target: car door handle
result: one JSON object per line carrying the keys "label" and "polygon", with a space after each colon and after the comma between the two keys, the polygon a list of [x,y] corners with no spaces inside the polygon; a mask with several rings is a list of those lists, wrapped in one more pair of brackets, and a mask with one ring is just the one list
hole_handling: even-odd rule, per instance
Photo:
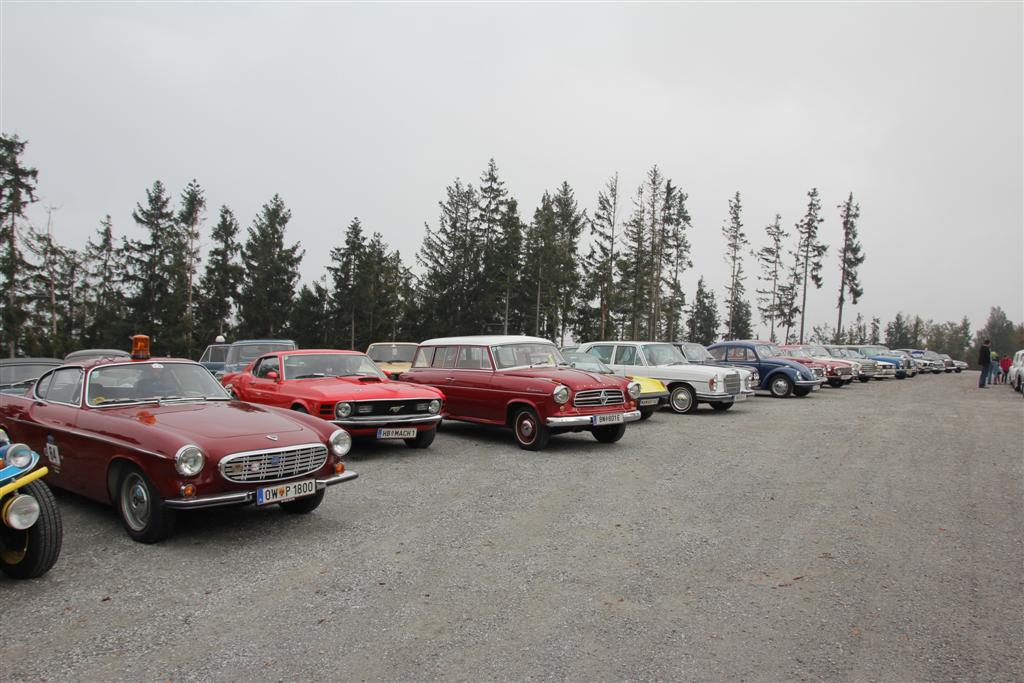
{"label": "car door handle", "polygon": [[453,377],[445,377],[444,380],[447,381],[454,381],[455,378]]}

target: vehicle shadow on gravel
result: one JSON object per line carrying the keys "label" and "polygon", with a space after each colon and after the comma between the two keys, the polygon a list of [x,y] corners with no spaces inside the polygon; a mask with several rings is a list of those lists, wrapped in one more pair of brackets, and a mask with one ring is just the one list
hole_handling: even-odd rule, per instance
{"label": "vehicle shadow on gravel", "polygon": [[[577,455],[585,455],[570,452],[583,446],[595,452],[614,454],[617,449],[625,445],[630,437],[630,431],[639,427],[640,423],[636,422],[627,425],[626,433],[618,443],[606,444],[600,443],[588,432],[570,432],[553,435],[543,451],[535,452],[522,449],[517,445],[511,428],[498,426],[456,422],[445,422],[438,436],[449,436],[485,447],[492,455],[501,454],[507,456],[541,456],[552,453],[559,453]],[[436,441],[432,448],[438,446]]]}

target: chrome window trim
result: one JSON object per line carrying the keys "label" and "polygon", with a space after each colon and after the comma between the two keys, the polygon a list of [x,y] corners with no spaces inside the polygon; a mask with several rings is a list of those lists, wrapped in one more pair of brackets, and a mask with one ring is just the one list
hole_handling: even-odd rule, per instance
{"label": "chrome window trim", "polygon": [[[87,374],[82,366],[59,366],[54,368],[37,379],[33,387],[32,395],[34,399],[48,404],[82,408],[82,397],[86,391],[87,383],[85,378]],[[82,380],[82,387],[79,392],[79,403],[70,403],[62,401],[58,401],[39,396],[38,391],[39,381],[46,377],[51,376],[60,371],[71,369],[77,369],[80,373]]]}

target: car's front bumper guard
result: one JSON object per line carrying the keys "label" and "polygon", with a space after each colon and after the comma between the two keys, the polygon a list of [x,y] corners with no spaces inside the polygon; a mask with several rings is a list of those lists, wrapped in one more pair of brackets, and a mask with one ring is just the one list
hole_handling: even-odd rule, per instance
{"label": "car's front bumper guard", "polygon": [[[582,427],[593,426],[592,421],[593,415],[576,415],[574,416],[556,416],[546,418],[546,423],[548,427]],[[640,420],[641,414],[639,410],[627,411],[623,413],[623,424]],[[605,426],[614,426],[612,425],[602,425]]]}
{"label": "car's front bumper guard", "polygon": [[735,402],[737,396],[743,393],[742,389],[738,394],[723,394],[703,393],[697,392],[696,396],[699,402],[717,402],[726,403]]}
{"label": "car's front bumper guard", "polygon": [[44,466],[14,480],[0,487],[0,500],[8,494],[25,486],[30,483],[43,477],[50,471]]}
{"label": "car's front bumper guard", "polygon": [[[167,499],[163,502],[167,507],[175,509],[195,509],[219,506],[251,503],[255,501],[256,490],[249,490],[196,498]],[[316,479],[316,487],[318,491],[337,484],[357,478],[359,473],[347,470],[341,473],[332,475],[324,479]]]}
{"label": "car's front bumper guard", "polygon": [[353,418],[337,419],[329,420],[334,424],[344,427],[353,429],[377,427],[397,424],[406,425],[429,424],[435,424],[441,421],[442,416],[439,414],[426,416],[422,415],[400,416],[391,417],[387,416],[374,416],[367,418]]}

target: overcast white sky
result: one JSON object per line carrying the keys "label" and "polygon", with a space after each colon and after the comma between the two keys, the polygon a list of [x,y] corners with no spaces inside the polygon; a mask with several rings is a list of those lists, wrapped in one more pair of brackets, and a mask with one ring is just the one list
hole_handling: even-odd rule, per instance
{"label": "overcast white sky", "polygon": [[[830,245],[824,288],[809,295],[809,320],[836,324],[838,205],[851,190],[861,205],[860,233],[868,259],[860,274],[867,293],[853,311],[889,319],[899,310],[942,321],[967,316],[982,325],[991,305],[1001,305],[1016,322],[1024,318],[1024,3],[862,4],[210,4],[18,3],[0,2],[0,128],[30,141],[25,161],[39,170],[40,203],[30,212],[34,223],[46,225],[42,205],[54,205],[55,234],[64,243],[80,247],[108,212],[120,234],[137,234],[130,212],[156,178],[177,194],[193,176],[207,191],[209,228],[220,204],[228,204],[246,227],[263,202],[279,192],[293,213],[289,236],[305,246],[304,280],[316,279],[353,215],[384,236],[411,263],[448,183],[458,176],[476,183],[491,156],[528,219],[543,192],[567,180],[590,211],[603,182],[616,171],[630,194],[655,162],[690,196],[694,269],[686,279],[689,298],[701,273],[722,297],[726,276],[720,230],[731,194],[741,191],[746,229],[755,248],[764,242],[763,227],[779,212],[789,229],[804,212],[808,188],[819,187],[825,209],[824,238]],[[747,258],[748,292],[756,288],[754,259]]]}

